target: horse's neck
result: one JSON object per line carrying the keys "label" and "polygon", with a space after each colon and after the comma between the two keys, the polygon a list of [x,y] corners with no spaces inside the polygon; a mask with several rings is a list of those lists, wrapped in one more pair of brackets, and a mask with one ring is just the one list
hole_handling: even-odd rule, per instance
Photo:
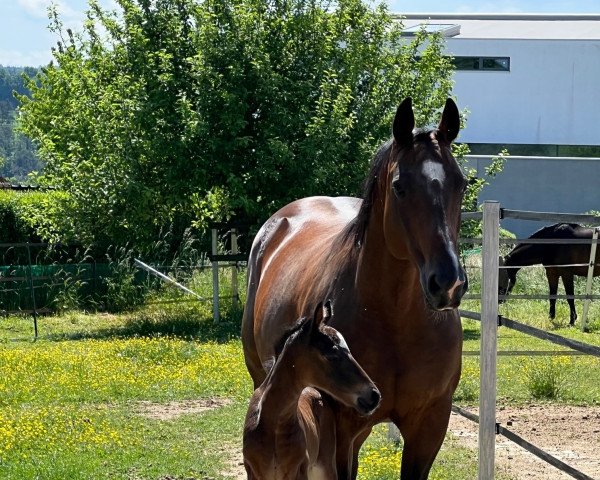
{"label": "horse's neck", "polygon": [[392,256],[387,248],[380,219],[375,215],[370,222],[358,257],[355,282],[361,297],[382,306],[381,303],[393,299],[402,302],[402,309],[413,307],[419,308],[424,305],[419,279],[419,273],[417,267],[408,259],[398,259]]}
{"label": "horse's neck", "polygon": [[505,259],[505,266],[526,266],[539,264],[543,263],[543,258],[542,245],[534,244],[524,244],[513,250]]}

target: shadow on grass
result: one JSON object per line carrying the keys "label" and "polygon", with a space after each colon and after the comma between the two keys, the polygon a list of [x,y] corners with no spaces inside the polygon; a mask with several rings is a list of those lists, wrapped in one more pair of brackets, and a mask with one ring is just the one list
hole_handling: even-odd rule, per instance
{"label": "shadow on grass", "polygon": [[480,331],[479,329],[463,327],[463,340],[479,340],[480,338]]}
{"label": "shadow on grass", "polygon": [[93,339],[99,340],[114,338],[143,337],[170,336],[187,340],[206,341],[225,343],[233,339],[240,338],[242,309],[224,313],[219,323],[214,323],[212,317],[207,315],[203,312],[169,310],[163,311],[150,311],[141,310],[126,317],[122,325],[110,327],[98,327],[91,329],[82,329],[78,331],[50,333],[39,338],[50,341],[59,341]]}

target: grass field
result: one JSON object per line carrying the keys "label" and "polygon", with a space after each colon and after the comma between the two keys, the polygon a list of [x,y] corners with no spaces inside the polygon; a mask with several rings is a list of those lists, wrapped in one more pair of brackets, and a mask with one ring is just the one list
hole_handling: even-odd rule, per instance
{"label": "grass field", "polygon": [[[72,313],[40,319],[40,339],[32,343],[31,319],[14,317],[0,320],[0,479],[56,479],[201,480],[234,478],[247,399],[251,393],[251,383],[244,366],[239,331],[240,314],[224,304],[225,322],[214,327],[210,303],[153,304],[136,311],[119,315]],[[532,400],[582,405],[600,404],[600,360],[587,357],[499,357],[499,404],[526,404]],[[362,450],[359,479],[397,479],[401,447],[388,441],[384,424],[376,429]],[[569,310],[558,309],[560,321],[550,325],[546,318],[546,302],[508,303],[506,315],[536,325],[545,325],[557,333],[600,345],[600,327],[594,306],[590,334],[566,326]],[[430,477],[435,480],[476,478],[476,451],[464,448],[449,434]],[[476,405],[478,394],[478,356],[465,356],[462,380],[455,397],[459,405]],[[555,350],[555,346],[500,328],[499,350]],[[464,320],[465,351],[478,351],[479,323]],[[546,383],[558,385],[550,396],[537,397]],[[201,295],[209,295],[204,279],[193,286]],[[222,406],[202,411],[194,408],[201,401]],[[156,406],[173,414],[161,417],[151,413]],[[177,294],[163,294],[154,300],[173,299]],[[479,310],[474,301],[464,307]]]}

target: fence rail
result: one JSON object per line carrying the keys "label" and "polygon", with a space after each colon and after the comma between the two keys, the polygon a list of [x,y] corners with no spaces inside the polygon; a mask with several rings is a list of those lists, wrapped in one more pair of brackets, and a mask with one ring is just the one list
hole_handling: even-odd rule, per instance
{"label": "fence rail", "polygon": [[[504,436],[529,452],[564,472],[579,480],[594,480],[593,478],[575,469],[559,459],[551,455],[532,444],[519,435],[496,423],[496,433]],[[460,407],[453,405],[451,410],[475,423],[479,423],[479,416]]]}
{"label": "fence rail", "polygon": [[[536,221],[572,222],[575,223],[588,223],[600,225],[600,216],[588,214],[561,213],[553,212],[543,212],[516,210],[501,208],[499,218],[501,219],[508,218],[521,220]],[[483,212],[461,212],[461,220],[483,220]]]}

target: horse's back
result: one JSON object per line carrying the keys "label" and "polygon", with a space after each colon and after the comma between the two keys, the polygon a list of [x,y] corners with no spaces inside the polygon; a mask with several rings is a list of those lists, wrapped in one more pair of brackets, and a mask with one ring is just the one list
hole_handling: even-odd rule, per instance
{"label": "horse's back", "polygon": [[333,242],[356,216],[362,201],[352,197],[307,197],[293,202],[283,207],[267,220],[258,232],[251,249],[248,266],[248,292],[242,327],[242,335],[247,365],[256,385],[263,381],[265,368],[260,358],[268,357],[272,346],[290,325],[299,317],[311,313],[304,310],[314,308],[314,305],[306,305],[309,294],[319,284],[327,284],[327,258],[335,247]]}
{"label": "horse's back", "polygon": [[[550,258],[545,259],[545,264],[554,265],[581,265],[575,267],[566,267],[570,274],[587,276],[587,265],[589,261],[590,249],[590,244],[574,243],[568,243],[569,240],[584,240],[592,238],[593,230],[578,224],[566,223],[552,225],[552,230],[544,237],[558,240],[562,240],[567,243],[559,243],[549,246]],[[580,264],[587,264],[585,266]]]}

